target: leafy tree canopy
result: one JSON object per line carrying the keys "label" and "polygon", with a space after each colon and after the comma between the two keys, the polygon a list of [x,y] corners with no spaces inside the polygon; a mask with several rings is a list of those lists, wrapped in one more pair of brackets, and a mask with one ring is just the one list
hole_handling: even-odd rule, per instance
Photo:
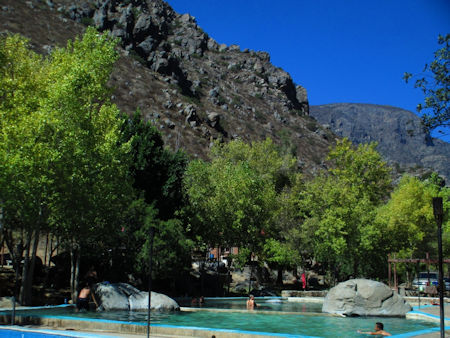
{"label": "leafy tree canopy", "polygon": [[[332,166],[327,173],[322,173],[310,182],[306,183],[304,190],[300,191],[298,196],[299,216],[302,220],[301,227],[302,231],[292,232],[292,236],[297,235],[302,239],[309,233],[310,240],[304,241],[304,245],[312,251],[315,258],[336,272],[342,278],[363,273],[367,275],[374,274],[380,259],[383,255],[381,248],[381,232],[375,221],[376,209],[382,202],[390,188],[390,171],[375,149],[376,144],[352,146],[349,140],[345,139],[338,142],[330,152],[328,158],[332,162]],[[373,260],[363,265],[358,264],[362,259],[370,254]]]}
{"label": "leafy tree canopy", "polygon": [[[442,47],[434,53],[434,59],[430,64],[426,64],[423,70],[424,76],[418,75],[415,81],[415,88],[420,88],[425,96],[424,103],[417,104],[417,112],[426,111],[422,117],[423,124],[427,131],[431,131],[439,127],[444,127],[447,131],[450,126],[450,115],[449,106],[450,96],[449,92],[450,86],[450,78],[448,72],[449,68],[450,56],[449,41],[450,43],[450,34],[446,34],[445,36],[439,35],[438,42]],[[414,76],[410,73],[405,73],[404,78],[406,82]]]}
{"label": "leafy tree canopy", "polygon": [[443,226],[444,232],[444,238],[448,241],[449,224],[448,219],[450,208],[449,201],[450,189],[445,187],[441,188],[435,184],[433,178],[429,181],[420,181],[418,178],[405,175],[401,180],[399,184],[392,193],[390,199],[386,205],[381,207],[376,218],[383,226],[383,231],[384,237],[390,240],[386,242],[390,253],[395,253],[408,258],[412,256],[415,257],[423,258],[427,252],[431,254],[437,251],[437,247],[436,224],[434,219],[432,203],[432,197],[443,196],[445,217]]}

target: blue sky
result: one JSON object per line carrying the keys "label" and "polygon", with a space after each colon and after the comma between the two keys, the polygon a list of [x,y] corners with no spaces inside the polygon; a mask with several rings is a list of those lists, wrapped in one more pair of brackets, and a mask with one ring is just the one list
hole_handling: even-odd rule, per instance
{"label": "blue sky", "polygon": [[[218,43],[237,44],[244,48],[270,52],[272,63],[290,73],[295,83],[302,85],[307,88],[310,104],[314,105],[339,102],[370,103],[396,106],[415,112],[415,106],[423,100],[422,91],[413,88],[413,83],[405,84],[402,78],[404,72],[420,73],[425,64],[432,61],[434,51],[438,48],[437,37],[450,32],[450,0],[444,0],[255,0],[167,0],[177,13],[189,13],[196,17],[198,24]],[[446,130],[446,136],[433,135],[450,142],[450,131]]]}

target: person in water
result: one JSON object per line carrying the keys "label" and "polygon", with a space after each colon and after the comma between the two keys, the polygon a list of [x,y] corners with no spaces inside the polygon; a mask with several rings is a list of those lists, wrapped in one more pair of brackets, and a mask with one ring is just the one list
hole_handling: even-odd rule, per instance
{"label": "person in water", "polygon": [[84,286],[80,291],[78,297],[76,305],[78,310],[89,310],[89,303],[91,297],[95,304],[98,308],[98,305],[94,296],[91,290],[89,283],[86,282]]}
{"label": "person in water", "polygon": [[257,306],[256,302],[255,301],[254,296],[250,294],[249,297],[249,299],[247,301],[247,309],[252,310],[256,308]]}
{"label": "person in water", "polygon": [[364,332],[360,330],[358,330],[358,333],[364,334],[375,335],[387,336],[391,336],[391,334],[385,331],[384,330],[384,326],[381,322],[377,322],[375,325],[375,331],[373,332]]}

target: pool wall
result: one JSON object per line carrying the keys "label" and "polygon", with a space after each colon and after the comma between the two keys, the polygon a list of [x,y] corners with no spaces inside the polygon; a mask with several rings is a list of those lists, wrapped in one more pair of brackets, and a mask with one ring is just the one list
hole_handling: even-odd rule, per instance
{"label": "pool wall", "polygon": [[[60,316],[56,317],[44,316],[39,317],[27,316],[22,316],[16,312],[15,323],[19,325],[30,325],[64,330],[87,331],[103,332],[123,334],[140,334],[142,335],[147,333],[147,323],[138,323],[86,318],[87,319]],[[150,333],[156,335],[158,334],[172,336],[184,336],[201,337],[210,338],[213,334],[222,338],[266,338],[270,337],[303,338],[314,338],[314,336],[283,334],[223,329],[216,329],[197,327],[190,327],[156,324],[151,324]],[[0,324],[11,324],[11,315],[2,314],[0,317]]]}
{"label": "pool wall", "polygon": [[[126,322],[115,320],[87,318],[80,318],[64,315],[47,315],[33,316],[21,311],[29,309],[18,309],[16,312],[15,323],[19,325],[32,325],[36,327],[43,327],[58,330],[63,337],[66,332],[81,332],[86,331],[95,332],[101,335],[102,333],[131,334],[136,334],[145,335],[147,332],[147,323]],[[228,329],[222,329],[203,327],[181,326],[158,324],[151,324],[151,334],[157,335],[207,337],[209,338],[213,335],[223,338],[235,338],[239,337],[246,338],[254,337],[258,338],[277,337],[312,337],[312,336],[275,333],[270,333]],[[419,309],[415,307],[413,312],[407,313],[407,318],[422,319],[439,322],[439,316],[424,312],[429,308],[433,308],[428,306],[424,306]],[[7,325],[11,324],[11,309],[2,309],[0,316],[0,324]],[[435,328],[429,330],[412,332],[397,336],[402,337],[412,337],[421,334],[434,332]],[[232,310],[216,309],[212,312],[249,312],[246,310],[240,311]],[[187,312],[196,311],[211,311],[211,309],[203,309],[181,308]],[[446,317],[445,325],[450,326],[450,319]],[[53,307],[47,307],[31,308],[34,310],[38,309],[53,308]],[[65,307],[69,305],[55,306],[58,307]],[[311,315],[317,316],[317,314],[311,313]],[[321,314],[323,315],[330,316],[329,314]]]}

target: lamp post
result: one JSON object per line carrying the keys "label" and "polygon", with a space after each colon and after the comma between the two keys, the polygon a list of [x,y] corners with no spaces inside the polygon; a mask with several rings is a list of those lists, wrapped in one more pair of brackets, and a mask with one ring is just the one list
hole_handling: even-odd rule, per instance
{"label": "lamp post", "polygon": [[153,249],[154,233],[154,229],[151,225],[150,230],[150,234],[149,261],[149,275],[148,288],[149,286],[148,295],[148,309],[147,316],[148,314],[147,321],[147,337],[150,337],[150,323],[151,303],[151,299],[152,279],[152,253]]}
{"label": "lamp post", "polygon": [[438,246],[438,254],[439,276],[439,293],[440,303],[439,301],[440,307],[440,334],[441,338],[444,338],[445,333],[444,332],[444,297],[443,295],[445,286],[443,282],[443,274],[442,241],[442,232],[443,210],[443,202],[441,197],[434,197],[433,200],[433,208],[435,219],[437,224]]}

